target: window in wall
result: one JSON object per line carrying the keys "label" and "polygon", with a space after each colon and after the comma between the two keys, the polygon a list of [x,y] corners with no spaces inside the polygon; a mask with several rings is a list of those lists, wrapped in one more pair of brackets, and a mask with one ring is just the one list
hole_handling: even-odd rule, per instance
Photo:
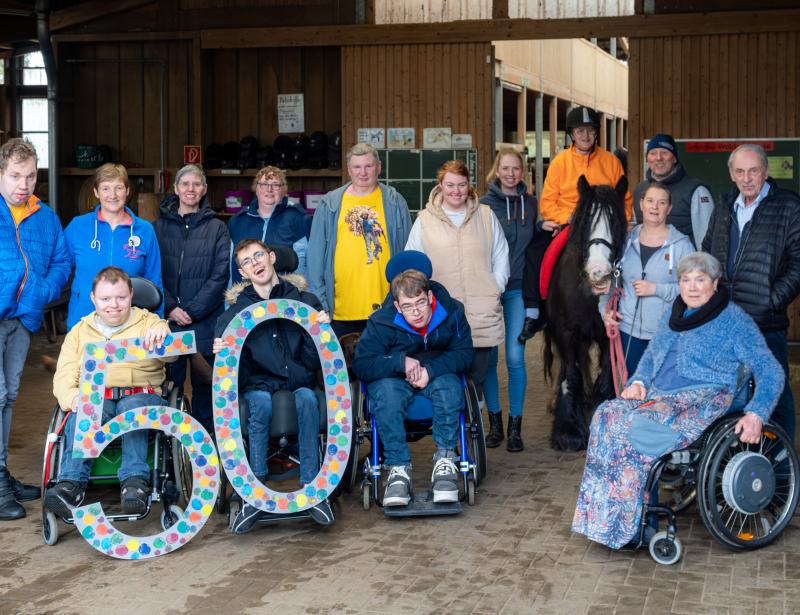
{"label": "window in wall", "polygon": [[6,69],[6,62],[5,58],[0,58],[0,86],[2,86],[6,84],[6,77],[5,73]]}
{"label": "window in wall", "polygon": [[17,92],[19,97],[18,134],[27,139],[35,146],[38,156],[38,168],[48,168],[49,155],[48,122],[48,105],[46,95],[47,80],[41,52],[32,52],[22,55],[18,60],[18,84]]}

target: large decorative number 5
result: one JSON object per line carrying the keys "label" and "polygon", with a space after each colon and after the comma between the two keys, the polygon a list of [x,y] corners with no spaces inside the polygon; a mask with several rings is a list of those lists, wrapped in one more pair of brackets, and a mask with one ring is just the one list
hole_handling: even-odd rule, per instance
{"label": "large decorative number 5", "polygon": [[173,526],[158,534],[145,537],[134,537],[119,531],[108,521],[100,502],[82,506],[74,510],[74,522],[82,537],[98,551],[119,559],[143,559],[166,554],[186,544],[203,526],[211,514],[219,489],[219,462],[213,440],[200,424],[189,415],[176,409],[165,406],[145,406],[124,413],[102,424],[102,408],[104,396],[106,368],[111,363],[195,353],[194,332],[184,332],[176,335],[168,335],[162,348],[148,351],[143,348],[139,338],[116,340],[102,344],[87,344],[84,353],[80,387],[81,395],[76,417],[73,456],[79,458],[97,458],[110,442],[126,433],[146,429],[154,429],[178,439],[188,452],[193,472],[192,495],[185,512]]}
{"label": "large decorative number 5", "polygon": [[[222,465],[232,485],[245,501],[264,511],[279,513],[297,512],[310,508],[327,498],[342,478],[349,457],[352,434],[352,412],[349,382],[343,354],[329,324],[321,324],[317,321],[318,313],[304,303],[282,299],[257,303],[241,311],[230,323],[222,335],[228,346],[215,356],[213,388],[215,427]],[[327,445],[321,467],[314,480],[303,488],[292,492],[274,491],[256,479],[246,457],[240,426],[238,374],[241,352],[246,337],[260,322],[274,318],[284,318],[299,324],[311,335],[316,344],[322,367],[327,403]]]}

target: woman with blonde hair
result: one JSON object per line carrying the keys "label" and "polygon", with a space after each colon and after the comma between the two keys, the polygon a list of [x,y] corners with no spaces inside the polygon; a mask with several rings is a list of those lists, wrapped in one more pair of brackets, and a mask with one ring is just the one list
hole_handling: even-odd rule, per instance
{"label": "woman with blonde hair", "polygon": [[[504,147],[499,150],[487,177],[487,193],[481,197],[480,202],[490,207],[498,220],[508,244],[510,276],[501,298],[505,328],[505,357],[508,373],[508,388],[509,412],[507,450],[511,452],[522,452],[521,423],[527,381],[525,363],[525,344],[518,341],[526,314],[522,293],[526,249],[538,231],[537,223],[538,207],[536,198],[530,193],[523,179],[525,166],[522,154],[512,147]],[[485,384],[486,398],[490,429],[486,439],[487,448],[498,447],[504,438],[502,416],[499,397],[499,382],[497,372],[499,354],[496,350],[491,353]]]}
{"label": "woman with blonde hair", "polygon": [[418,216],[411,229],[406,249],[424,252],[431,260],[433,267],[432,279],[443,285],[452,297],[464,304],[466,316],[472,332],[475,356],[470,372],[473,380],[479,388],[483,385],[491,352],[502,342],[504,337],[501,297],[509,277],[508,245],[501,225],[489,206],[480,203],[470,182],[469,171],[465,163],[458,160],[451,160],[444,163],[437,173],[437,184],[431,192],[425,208]]}

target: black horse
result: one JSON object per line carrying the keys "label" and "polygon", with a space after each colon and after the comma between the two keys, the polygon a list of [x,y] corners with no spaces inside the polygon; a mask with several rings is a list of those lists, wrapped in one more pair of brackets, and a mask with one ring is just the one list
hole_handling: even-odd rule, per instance
{"label": "black horse", "polygon": [[[551,447],[564,451],[578,451],[586,448],[589,433],[588,417],[600,402],[613,397],[613,386],[607,337],[598,306],[598,296],[609,291],[615,265],[621,259],[627,230],[624,199],[628,184],[626,177],[622,177],[614,188],[607,186],[590,186],[582,175],[578,181],[579,199],[571,224],[568,239],[551,277],[545,309],[548,326],[545,330],[544,361],[546,381],[551,382],[555,349],[560,365],[552,408],[554,419],[551,435]],[[590,350],[596,343],[600,359],[599,374],[590,388],[592,369]]]}

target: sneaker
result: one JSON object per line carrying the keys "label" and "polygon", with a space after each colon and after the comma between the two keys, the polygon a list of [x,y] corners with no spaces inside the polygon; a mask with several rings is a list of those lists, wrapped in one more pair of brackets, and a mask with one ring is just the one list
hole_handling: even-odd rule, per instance
{"label": "sneaker", "polygon": [[448,456],[440,455],[438,452],[434,457],[434,464],[432,474],[432,485],[433,499],[434,503],[453,503],[459,501],[458,478],[458,471],[456,466],[452,459]]}
{"label": "sneaker", "polygon": [[23,483],[12,476],[9,475],[9,479],[14,493],[15,499],[19,502],[31,501],[39,499],[41,495],[41,489],[37,486]]}
{"label": "sneaker", "polygon": [[267,514],[249,503],[244,503],[242,507],[235,517],[232,528],[233,534],[243,534],[250,531],[262,516]]}
{"label": "sneaker", "polygon": [[69,518],[73,516],[73,510],[81,505],[84,499],[86,486],[76,482],[67,480],[57,482],[57,483],[45,491],[43,507],[62,518]]}
{"label": "sneaker", "polygon": [[391,467],[387,481],[383,499],[383,506],[407,506],[411,499],[412,488],[411,487],[411,465],[397,465]]}
{"label": "sneaker", "polygon": [[335,520],[334,514],[328,501],[324,500],[312,508],[308,511],[312,519],[317,523],[323,526],[328,526],[333,524]]}
{"label": "sneaker", "polygon": [[129,515],[141,515],[147,512],[149,488],[148,480],[140,476],[134,476],[122,481],[121,487],[121,501],[123,513]]}

